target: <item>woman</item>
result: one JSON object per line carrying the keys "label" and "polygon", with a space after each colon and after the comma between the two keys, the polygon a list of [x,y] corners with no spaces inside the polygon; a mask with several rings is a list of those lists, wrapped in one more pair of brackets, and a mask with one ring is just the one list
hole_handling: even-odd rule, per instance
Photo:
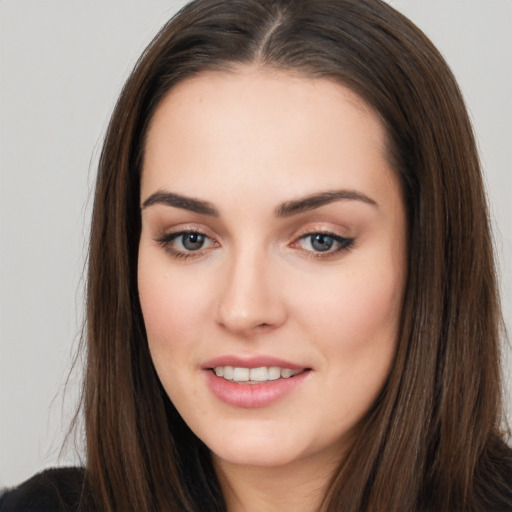
{"label": "woman", "polygon": [[442,58],[420,31],[388,5],[377,0],[241,1],[199,0],[188,5],[165,26],[141,58],[120,97],[105,140],[96,188],[89,257],[87,340],[88,359],[83,401],[87,439],[87,468],[46,473],[3,498],[1,510],[40,510],[42,500],[80,510],[388,510],[405,511],[512,510],[512,457],[501,430],[499,337],[501,324],[484,192],[471,127],[457,85]]}

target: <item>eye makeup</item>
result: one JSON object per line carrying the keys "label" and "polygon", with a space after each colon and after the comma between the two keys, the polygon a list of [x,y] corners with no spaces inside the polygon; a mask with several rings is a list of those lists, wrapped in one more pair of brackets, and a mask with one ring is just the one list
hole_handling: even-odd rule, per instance
{"label": "eye makeup", "polygon": [[196,230],[181,230],[179,231],[166,234],[156,239],[156,240],[169,255],[174,258],[184,260],[191,258],[197,258],[202,256],[209,251],[221,245],[203,232]]}
{"label": "eye makeup", "polygon": [[[221,247],[220,243],[200,230],[194,229],[181,229],[181,230],[165,234],[155,239],[170,256],[176,259],[183,260],[199,258],[211,251]],[[354,246],[355,238],[344,237],[332,231],[315,229],[307,232],[294,239],[287,247],[300,251],[308,257],[321,260],[332,259],[349,250]]]}
{"label": "eye makeup", "polygon": [[316,230],[305,234],[290,245],[290,247],[300,249],[306,253],[309,253],[308,256],[316,259],[330,259],[340,255],[342,253],[350,250],[354,246],[355,238],[343,237],[335,233],[327,231],[320,231]]}

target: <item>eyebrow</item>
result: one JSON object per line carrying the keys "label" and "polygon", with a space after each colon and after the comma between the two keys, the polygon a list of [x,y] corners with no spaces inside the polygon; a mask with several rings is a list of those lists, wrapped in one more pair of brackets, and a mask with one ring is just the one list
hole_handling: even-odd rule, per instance
{"label": "eyebrow", "polygon": [[280,205],[275,211],[276,217],[287,217],[312,210],[333,202],[343,200],[351,200],[360,201],[378,208],[378,204],[374,200],[362,193],[352,190],[337,190],[318,193],[294,200],[288,201]]}
{"label": "eyebrow", "polygon": [[[299,199],[284,202],[276,208],[274,213],[276,217],[280,218],[287,217],[312,210],[336,201],[345,200],[353,200],[362,202],[378,208],[378,204],[374,200],[362,193],[352,190],[339,190],[316,193]],[[152,205],[161,204],[191,211],[199,214],[218,217],[219,213],[210,202],[173,193],[162,190],[159,190],[148,197],[142,204],[142,210]]]}
{"label": "eyebrow", "polygon": [[191,211],[199,214],[217,217],[219,216],[218,211],[209,202],[161,190],[159,190],[148,197],[142,205],[142,209],[143,209],[156,204],[161,204]]}

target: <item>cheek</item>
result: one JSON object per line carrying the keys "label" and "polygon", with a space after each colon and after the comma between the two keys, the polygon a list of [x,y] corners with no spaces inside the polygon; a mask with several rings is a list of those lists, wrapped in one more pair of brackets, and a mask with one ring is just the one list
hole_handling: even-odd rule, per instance
{"label": "cheek", "polygon": [[381,391],[388,376],[395,356],[401,307],[401,291],[387,280],[368,282],[364,283],[358,279],[358,285],[353,286],[347,294],[340,293],[329,302],[322,304],[322,313],[318,310],[319,318],[323,318],[322,324],[317,324],[316,342],[326,357],[325,366],[327,378],[325,385],[325,396],[335,400],[339,404],[337,412],[332,419],[334,431],[345,431],[356,425],[373,404]]}
{"label": "cheek", "polygon": [[[305,287],[309,293],[302,293],[302,331],[307,332],[326,357],[325,365],[329,370],[329,385],[333,393],[343,391],[347,407],[358,414],[370,405],[380,391],[389,373],[394,356],[399,332],[404,281],[402,265],[377,265],[373,259],[373,266],[368,265],[354,266],[349,273],[340,273],[340,278],[326,283],[318,282],[316,286]],[[330,290],[328,294],[324,293],[326,289]]]}
{"label": "cheek", "polygon": [[190,281],[184,283],[182,278],[168,271],[168,265],[162,264],[160,254],[153,258],[148,249],[148,255],[142,250],[139,255],[138,282],[139,295],[147,336],[149,348],[155,368],[167,390],[176,386],[175,379],[179,371],[186,371],[194,362],[188,356],[194,340],[198,338],[197,329],[205,323],[201,321],[200,309],[204,310],[204,296],[201,302],[200,290],[203,286],[192,286]]}
{"label": "cheek", "polygon": [[402,298],[402,279],[396,278],[388,273],[368,272],[362,271],[344,275],[338,281],[332,280],[325,286],[320,282],[303,290],[300,296],[303,312],[302,316],[310,326],[319,332],[327,332],[329,339],[338,339],[344,343],[356,345],[376,342],[380,339],[385,340],[390,337],[395,338],[399,321]]}
{"label": "cheek", "polygon": [[205,310],[205,289],[207,289],[199,279],[184,278],[183,273],[171,273],[154,259],[147,256],[141,251],[138,270],[138,282],[139,296],[145,325],[150,343],[168,343],[171,333],[178,337],[184,333],[189,332],[201,324],[200,320],[201,312]]}
{"label": "cheek", "polygon": [[189,387],[190,380],[187,376],[196,369],[197,362],[192,356],[195,342],[199,339],[198,330],[204,324],[200,317],[200,295],[198,290],[201,286],[190,286],[191,282],[185,283],[181,282],[179,277],[169,272],[165,263],[159,264],[159,258],[150,258],[141,251],[138,270],[138,285],[140,302],[146,330],[150,354],[157,373],[163,386],[172,402],[177,406],[184,397],[189,397],[194,394],[193,388]]}

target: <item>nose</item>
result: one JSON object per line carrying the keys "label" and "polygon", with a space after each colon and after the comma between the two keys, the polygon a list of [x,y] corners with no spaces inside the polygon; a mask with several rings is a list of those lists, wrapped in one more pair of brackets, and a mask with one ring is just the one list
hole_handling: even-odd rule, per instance
{"label": "nose", "polygon": [[217,309],[217,323],[230,332],[240,337],[253,338],[259,334],[269,332],[281,326],[286,320],[287,314],[278,277],[278,269],[273,268],[268,259],[262,253],[245,253],[234,257],[228,266],[221,292]]}

